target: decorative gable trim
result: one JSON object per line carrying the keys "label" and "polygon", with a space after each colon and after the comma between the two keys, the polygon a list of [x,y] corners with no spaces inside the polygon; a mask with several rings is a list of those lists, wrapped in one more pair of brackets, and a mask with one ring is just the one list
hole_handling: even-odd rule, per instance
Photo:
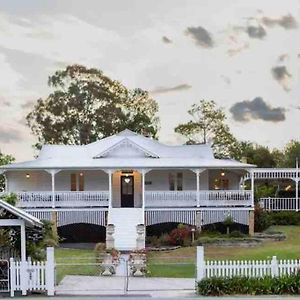
{"label": "decorative gable trim", "polygon": [[94,159],[103,158],[107,156],[108,156],[108,154],[112,152],[112,151],[125,146],[126,147],[131,147],[136,150],[142,153],[147,157],[154,158],[159,158],[159,155],[155,153],[148,150],[129,139],[128,138],[124,138],[119,142],[114,145],[103,151],[97,155],[93,157]]}

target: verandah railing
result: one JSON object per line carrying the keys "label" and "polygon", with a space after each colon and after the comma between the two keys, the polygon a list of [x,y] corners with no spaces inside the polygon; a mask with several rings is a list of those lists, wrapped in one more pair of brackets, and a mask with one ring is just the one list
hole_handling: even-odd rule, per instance
{"label": "verandah railing", "polygon": [[53,196],[52,192],[36,191],[30,192],[16,192],[18,200],[17,206],[23,208],[50,208],[54,205],[56,208],[63,207],[103,207],[108,206],[109,196],[109,191],[95,191],[73,192],[66,191],[60,192],[55,192],[55,203],[53,203]]}
{"label": "verandah railing", "polygon": [[[261,207],[268,211],[280,211],[284,210],[289,211],[293,211],[297,210],[300,206],[299,205],[299,199],[297,200],[296,198],[272,198],[268,197],[270,198],[261,198],[259,203]],[[297,206],[297,202],[298,200],[298,205]]]}
{"label": "verandah railing", "polygon": [[[146,207],[192,207],[197,206],[197,191],[145,191]],[[231,190],[214,191],[210,190],[205,191],[201,190],[199,193],[199,205],[202,206],[247,206],[251,205],[252,201],[252,195],[251,191]]]}

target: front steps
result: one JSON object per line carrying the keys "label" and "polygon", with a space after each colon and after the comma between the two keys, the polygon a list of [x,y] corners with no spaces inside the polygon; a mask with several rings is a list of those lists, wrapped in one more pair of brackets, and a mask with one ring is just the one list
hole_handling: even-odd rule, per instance
{"label": "front steps", "polygon": [[113,233],[114,241],[114,248],[123,251],[128,251],[133,250],[137,248],[137,225],[144,224],[144,217],[142,208],[110,208],[108,215],[108,224],[114,224],[114,235]]}

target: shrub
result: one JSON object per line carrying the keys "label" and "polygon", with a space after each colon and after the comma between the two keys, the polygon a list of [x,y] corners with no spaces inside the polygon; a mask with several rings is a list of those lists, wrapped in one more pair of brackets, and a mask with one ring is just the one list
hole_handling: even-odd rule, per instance
{"label": "shrub", "polygon": [[178,227],[172,230],[169,235],[169,240],[168,240],[171,245],[187,246],[191,244],[191,231],[188,225],[179,224]]}
{"label": "shrub", "polygon": [[17,195],[13,193],[8,193],[10,194],[6,194],[0,197],[0,199],[5,201],[11,205],[15,206],[17,202]]}
{"label": "shrub", "polygon": [[271,222],[269,214],[258,205],[255,206],[254,215],[254,228],[255,232],[259,232],[263,231],[268,228],[271,224]]}
{"label": "shrub", "polygon": [[204,279],[198,282],[198,287],[197,291],[199,295],[210,296],[235,295],[239,294],[256,295],[296,295],[300,293],[300,273],[278,277],[273,277],[267,276],[260,278],[239,277],[227,278],[216,278],[216,277]]}
{"label": "shrub", "polygon": [[300,223],[300,213],[293,211],[280,211],[276,212],[273,212],[269,213],[269,215],[270,221],[272,225],[299,225]]}
{"label": "shrub", "polygon": [[235,238],[241,238],[247,236],[241,232],[237,230],[232,231],[229,235],[230,237]]}

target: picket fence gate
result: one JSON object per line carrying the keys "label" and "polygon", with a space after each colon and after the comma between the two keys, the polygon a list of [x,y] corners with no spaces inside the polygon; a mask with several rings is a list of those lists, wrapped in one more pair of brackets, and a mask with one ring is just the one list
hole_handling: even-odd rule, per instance
{"label": "picket fence gate", "polygon": [[300,260],[278,260],[276,256],[273,256],[272,259],[266,260],[223,260],[219,261],[213,260],[204,260],[204,248],[200,245],[197,249],[197,282],[205,278],[218,277],[232,277],[236,276],[243,277],[260,277],[269,276],[276,277],[285,275],[289,275],[296,272],[300,271]]}
{"label": "picket fence gate", "polygon": [[42,261],[32,262],[30,258],[27,259],[27,261],[15,261],[12,257],[10,260],[10,296],[13,297],[16,291],[21,291],[23,295],[27,295],[27,292],[34,291],[47,292],[48,296],[54,296],[54,270],[55,266],[54,261],[54,248],[48,246],[47,251],[47,257],[46,261]]}

